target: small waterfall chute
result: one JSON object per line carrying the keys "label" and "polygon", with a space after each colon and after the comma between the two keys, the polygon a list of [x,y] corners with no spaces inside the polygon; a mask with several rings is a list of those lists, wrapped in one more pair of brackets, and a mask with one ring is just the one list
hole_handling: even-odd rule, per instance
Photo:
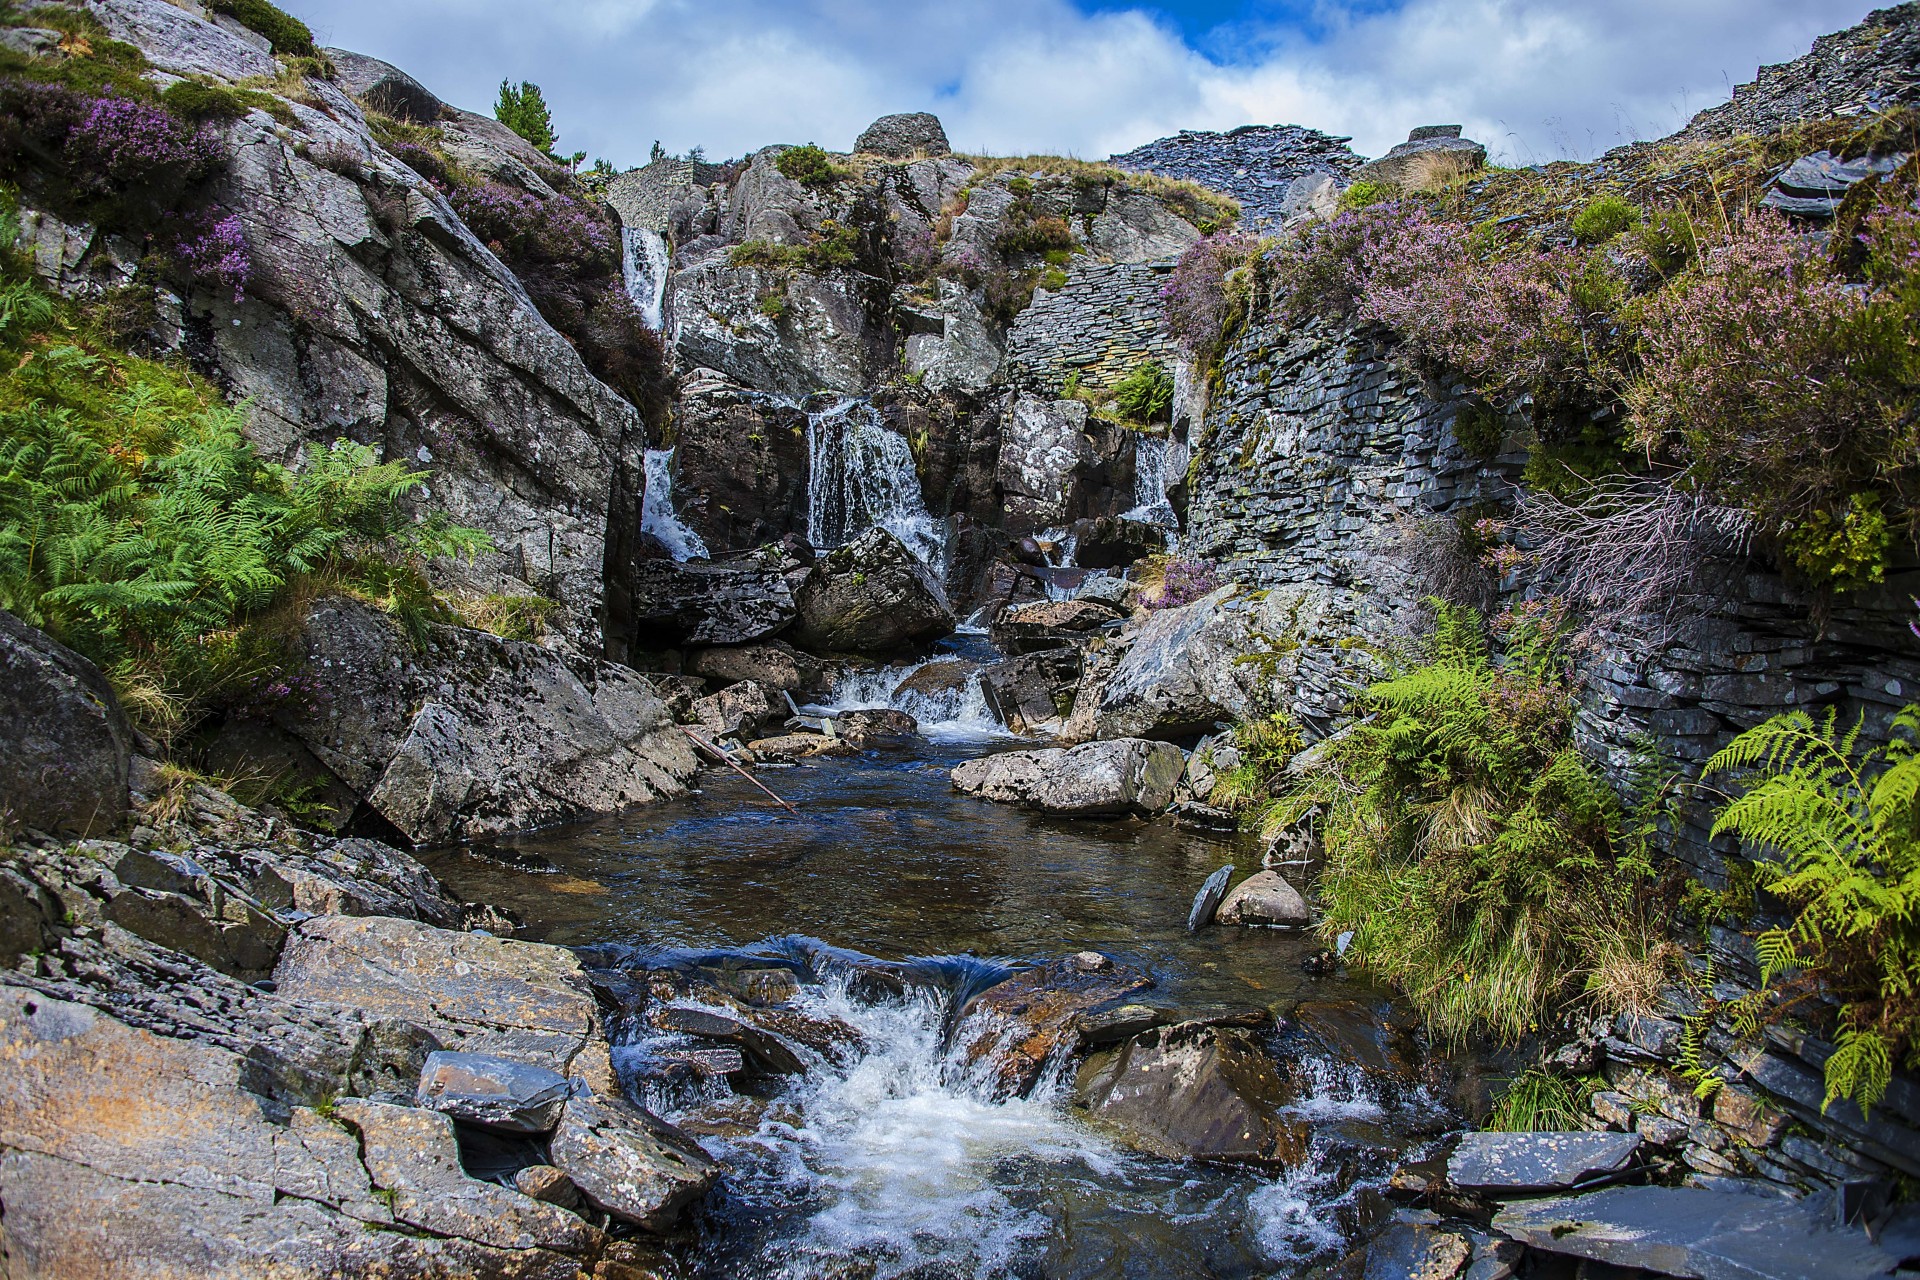
{"label": "small waterfall chute", "polygon": [[626,291],[649,328],[656,332],[662,331],[665,323],[666,298],[670,271],[671,256],[665,239],[660,233],[642,228],[622,227],[623,272]]}
{"label": "small waterfall chute", "polygon": [[817,548],[841,547],[876,526],[892,532],[920,561],[944,573],[947,541],[944,525],[927,511],[911,449],[904,437],[886,428],[870,402],[847,398],[808,416],[809,477],[808,482],[808,539]]}
{"label": "small waterfall chute", "polygon": [[1178,549],[1179,518],[1168,496],[1168,490],[1184,471],[1188,453],[1186,447],[1166,436],[1141,433],[1135,436],[1134,489],[1134,507],[1122,514],[1124,518],[1158,526],[1166,533],[1169,552]]}
{"label": "small waterfall chute", "polygon": [[673,506],[671,471],[672,450],[653,449],[645,451],[645,491],[642,510],[642,531],[658,539],[677,562],[709,558],[709,550],[698,533],[680,519]]}
{"label": "small waterfall chute", "polygon": [[971,669],[963,679],[931,692],[900,688],[905,681],[923,669],[944,663],[961,664],[961,658],[937,657],[923,663],[849,668],[839,676],[829,700],[808,709],[833,714],[852,710],[893,709],[914,716],[922,736],[937,742],[969,741],[1006,736],[1007,731],[990,710],[979,669]]}

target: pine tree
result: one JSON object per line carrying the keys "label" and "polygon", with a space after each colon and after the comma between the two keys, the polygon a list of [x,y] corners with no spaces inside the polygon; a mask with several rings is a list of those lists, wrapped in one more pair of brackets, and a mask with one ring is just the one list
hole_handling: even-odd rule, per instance
{"label": "pine tree", "polygon": [[496,119],[525,139],[543,153],[551,154],[558,141],[549,110],[539,85],[522,81],[517,88],[508,81],[502,80],[494,112]]}

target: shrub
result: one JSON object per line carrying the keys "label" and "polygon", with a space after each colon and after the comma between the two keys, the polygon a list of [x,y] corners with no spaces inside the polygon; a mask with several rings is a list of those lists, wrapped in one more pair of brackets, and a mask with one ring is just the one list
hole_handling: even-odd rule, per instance
{"label": "shrub", "polygon": [[1611,240],[1640,223],[1640,212],[1625,200],[1615,195],[1598,196],[1571,219],[1570,228],[1576,240],[1585,245],[1599,245]]}
{"label": "shrub", "polygon": [[235,305],[241,301],[254,268],[239,216],[230,215],[224,218],[208,222],[200,233],[181,241],[174,250],[174,256],[190,277],[202,283],[230,290]]}
{"label": "shrub", "polygon": [[985,312],[1001,325],[1011,325],[1030,303],[1039,278],[1038,271],[1011,271],[1003,269],[993,269],[982,274],[980,284]]}
{"label": "shrub", "polygon": [[195,180],[206,174],[221,157],[210,136],[185,126],[167,111],[140,101],[110,96],[93,99],[66,138],[68,162],[86,183],[103,191],[147,184],[164,175]]}
{"label": "shrub", "polygon": [[1236,317],[1244,315],[1250,295],[1251,266],[1262,242],[1249,234],[1221,233],[1203,238],[1184,253],[1160,294],[1167,326],[1189,356],[1197,362],[1207,365],[1217,358],[1225,344],[1227,334]]}
{"label": "shrub", "polygon": [[997,239],[996,246],[1002,253],[1028,253],[1043,254],[1059,251],[1071,252],[1076,243],[1072,230],[1064,219],[1053,216],[1044,216],[1016,222],[1003,230]]}
{"label": "shrub", "polygon": [[1497,662],[1490,654],[1479,613],[1433,601],[1436,620],[1428,661],[1371,686],[1360,701],[1369,716],[1329,750],[1330,766],[1292,798],[1300,809],[1324,803],[1327,861],[1321,880],[1326,935],[1352,932],[1350,954],[1376,974],[1401,986],[1437,1034],[1454,1041],[1485,1034],[1510,1043],[1610,968],[1612,954],[1652,928],[1639,884],[1650,875],[1646,846],[1652,825],[1628,814],[1571,743],[1572,706],[1556,644],[1563,618],[1549,603],[1517,606],[1498,623],[1505,650]]}
{"label": "shrub", "polygon": [[1286,713],[1277,713],[1263,719],[1250,720],[1235,727],[1232,740],[1239,760],[1232,768],[1218,773],[1207,799],[1209,803],[1235,814],[1245,814],[1275,794],[1287,764],[1306,746],[1299,725]]}
{"label": "shrub", "polygon": [[1825,1064],[1826,1105],[1844,1097],[1867,1110],[1885,1094],[1894,1066],[1920,1067],[1920,704],[1900,712],[1886,744],[1863,748],[1860,723],[1843,733],[1833,710],[1819,723],[1804,711],[1789,712],[1743,734],[1708,763],[1707,775],[1736,774],[1747,786],[1718,816],[1712,835],[1731,834],[1781,860],[1755,862],[1762,887],[1798,910],[1790,927],[1761,933],[1756,943],[1765,981],[1776,994],[1815,993],[1837,1000],[1837,1049]]}
{"label": "shrub", "polygon": [[214,12],[231,17],[246,27],[270,40],[273,54],[315,58],[319,55],[310,28],[266,0],[209,0],[208,7]]}
{"label": "shrub", "polygon": [[1396,194],[1395,190],[1386,184],[1370,180],[1362,180],[1353,183],[1343,190],[1337,204],[1341,210],[1350,211],[1364,208],[1393,199]]}
{"label": "shrub", "polygon": [[1140,603],[1150,611],[1181,607],[1198,601],[1219,588],[1222,583],[1217,567],[1209,560],[1169,559],[1147,571],[1136,572],[1136,584],[1141,588]]}
{"label": "shrub", "polygon": [[544,154],[550,155],[558,140],[544,96],[539,85],[523,81],[517,87],[504,78],[499,87],[494,112],[495,118]]}
{"label": "shrub", "polygon": [[1704,257],[1697,269],[1646,301],[1641,327],[1642,374],[1625,391],[1640,446],[1686,466],[1690,481],[1712,500],[1747,508],[1790,565],[1814,584],[1842,589],[1881,578],[1882,558],[1874,553],[1883,522],[1911,537],[1920,500],[1920,354],[1910,337],[1920,325],[1920,273],[1913,270],[1920,215],[1913,207],[1892,206],[1865,224],[1868,270],[1860,286],[1846,280],[1775,215],[1760,210]]}
{"label": "shrub", "polygon": [[183,79],[169,87],[160,94],[160,103],[176,117],[194,123],[237,120],[245,117],[260,99],[278,102],[269,95],[234,90],[222,85],[215,85]]}
{"label": "shrub", "polygon": [[848,177],[848,171],[833,163],[827,152],[815,144],[810,143],[802,146],[790,147],[780,153],[775,162],[778,170],[782,175],[810,189],[824,189]]}
{"label": "shrub", "polygon": [[1138,365],[1114,388],[1115,406],[1124,417],[1142,424],[1169,421],[1174,390],[1174,378],[1160,362],[1148,360]]}

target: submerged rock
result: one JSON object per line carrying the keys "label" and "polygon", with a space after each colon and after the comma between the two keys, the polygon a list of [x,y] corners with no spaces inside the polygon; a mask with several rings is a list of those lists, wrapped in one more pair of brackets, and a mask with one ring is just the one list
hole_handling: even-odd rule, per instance
{"label": "submerged rock", "polygon": [[1034,1087],[1049,1064],[1062,1059],[1078,1045],[1083,1024],[1092,1015],[1123,1003],[1131,996],[1152,986],[1151,978],[1139,970],[1109,962],[1103,967],[1091,965],[1076,956],[1059,959],[1000,983],[977,996],[964,1008],[954,1037],[970,1067],[984,1074],[1002,1096],[1024,1095]]}
{"label": "submerged rock", "polygon": [[1057,814],[1090,817],[1157,813],[1167,807],[1186,764],[1182,752],[1172,744],[1138,739],[1088,743],[1074,748],[1002,753],[967,762],[951,771],[954,789],[998,802],[1018,804]]}
{"label": "submerged rock", "polygon": [[1271,1059],[1248,1032],[1197,1021],[1148,1030],[1108,1053],[1087,1061],[1080,1074],[1075,1098],[1095,1118],[1118,1126],[1134,1145],[1161,1157],[1206,1159],[1278,1168],[1293,1166],[1306,1158],[1310,1134],[1304,1122],[1280,1114],[1293,1099]]}
{"label": "submerged rock", "polygon": [[0,762],[0,811],[9,810],[20,824],[56,834],[102,835],[119,827],[127,813],[132,731],[105,677],[89,660],[4,611],[0,611]]}
{"label": "submerged rock", "polygon": [[1468,1266],[1473,1250],[1468,1240],[1460,1234],[1422,1222],[1402,1222],[1394,1224],[1367,1245],[1361,1280],[1450,1280]]}
{"label": "submerged rock", "polygon": [[877,527],[819,560],[794,597],[800,615],[795,634],[800,643],[818,651],[883,654],[951,633],[956,620],[940,583],[895,535]]}

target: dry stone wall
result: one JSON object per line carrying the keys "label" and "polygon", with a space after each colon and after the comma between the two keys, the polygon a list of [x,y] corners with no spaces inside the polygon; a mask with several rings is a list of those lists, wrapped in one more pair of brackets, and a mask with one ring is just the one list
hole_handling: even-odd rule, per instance
{"label": "dry stone wall", "polygon": [[1174,265],[1171,261],[1140,264],[1075,262],[1062,289],[1037,291],[1032,304],[1018,317],[1009,337],[1003,377],[1011,387],[1056,393],[1071,374],[1078,372],[1084,384],[1110,388],[1145,360],[1157,360],[1171,367],[1179,352],[1164,324],[1160,293]]}

